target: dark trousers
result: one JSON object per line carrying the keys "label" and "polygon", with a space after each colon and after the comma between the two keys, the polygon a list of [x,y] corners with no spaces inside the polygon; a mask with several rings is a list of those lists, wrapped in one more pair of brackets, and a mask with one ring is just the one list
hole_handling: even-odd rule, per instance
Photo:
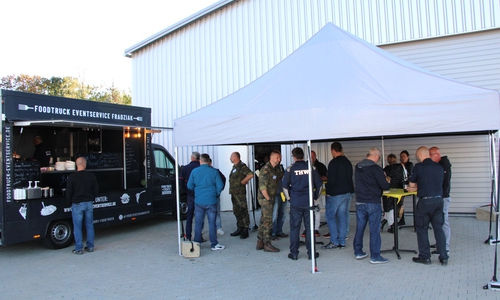
{"label": "dark trousers", "polygon": [[192,230],[192,226],[194,214],[195,207],[194,200],[194,196],[188,195],[187,198],[188,209],[186,217],[186,232],[185,232],[187,240],[191,240]]}
{"label": "dark trousers", "polygon": [[449,259],[446,250],[446,238],[443,229],[444,220],[443,209],[443,202],[442,198],[433,198],[431,199],[420,199],[416,207],[415,217],[417,238],[419,251],[419,257],[427,259],[431,258],[430,245],[428,237],[429,224],[432,224],[433,229],[436,242],[436,246],[437,250],[440,254],[438,259]]}
{"label": "dark trousers", "polygon": [[309,207],[302,207],[290,206],[290,253],[295,256],[297,256],[299,252],[300,240],[300,231],[302,220],[304,223],[306,235],[305,238],[308,256],[310,253],[311,246],[310,243],[310,211]]}

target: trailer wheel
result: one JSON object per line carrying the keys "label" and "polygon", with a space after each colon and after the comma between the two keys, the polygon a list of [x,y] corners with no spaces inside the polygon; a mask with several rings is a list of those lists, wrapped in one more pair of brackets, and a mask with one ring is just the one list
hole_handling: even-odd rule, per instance
{"label": "trailer wheel", "polygon": [[65,248],[71,245],[73,238],[72,223],[65,220],[58,220],[52,222],[49,226],[44,243],[48,247],[54,249],[58,249]]}

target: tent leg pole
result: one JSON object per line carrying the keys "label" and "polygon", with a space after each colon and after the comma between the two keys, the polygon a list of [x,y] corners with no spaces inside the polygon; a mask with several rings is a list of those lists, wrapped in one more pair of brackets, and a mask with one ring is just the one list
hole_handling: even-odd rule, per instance
{"label": "tent leg pole", "polygon": [[[180,190],[179,177],[178,170],[177,170],[176,171],[176,200],[177,220],[177,224],[178,236],[177,234],[178,240],[178,251],[180,256],[182,256],[181,241],[181,223],[180,202]],[[175,166],[176,170],[178,165],[178,148],[176,147],[174,148],[175,156]]]}
{"label": "tent leg pole", "polygon": [[310,214],[309,218],[310,226],[309,230],[310,230],[310,245],[311,251],[310,249],[311,261],[311,270],[312,274],[320,273],[322,272],[318,271],[316,255],[316,247],[314,230],[315,218],[315,210],[316,208],[314,204],[313,193],[312,171],[311,152],[311,140],[308,140],[307,145],[308,168],[309,192]]}

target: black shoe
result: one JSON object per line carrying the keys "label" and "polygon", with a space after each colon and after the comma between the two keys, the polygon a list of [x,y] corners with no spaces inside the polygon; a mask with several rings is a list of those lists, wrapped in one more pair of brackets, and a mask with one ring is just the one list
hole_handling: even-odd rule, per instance
{"label": "black shoe", "polygon": [[417,263],[421,263],[425,265],[429,265],[431,264],[431,260],[429,259],[427,259],[419,257],[413,257],[413,262]]}
{"label": "black shoe", "polygon": [[339,243],[338,248],[339,250],[344,248],[347,246],[343,245],[340,245]]}
{"label": "black shoe", "polygon": [[241,231],[240,235],[240,239],[245,239],[249,237],[249,233],[248,228],[243,228]]}
{"label": "black shoe", "polygon": [[298,257],[293,255],[292,253],[289,253],[288,256],[289,259],[294,260],[298,260]]}
{"label": "black shoe", "polygon": [[231,233],[230,232],[230,236],[237,236],[241,235],[242,229],[244,228],[238,228],[235,232]]}
{"label": "black shoe", "polygon": [[381,231],[383,231],[385,225],[387,224],[387,220],[385,219],[381,221]]}
{"label": "black shoe", "polygon": [[[319,253],[317,251],[315,254],[315,258],[318,258],[319,257]],[[311,260],[311,256],[309,253],[308,258],[310,260]]]}
{"label": "black shoe", "polygon": [[394,233],[394,225],[395,224],[391,225],[387,231],[387,232],[392,233]]}
{"label": "black shoe", "polygon": [[441,260],[440,261],[441,265],[443,266],[447,266],[448,262],[448,259],[443,259]]}
{"label": "black shoe", "polygon": [[[438,255],[439,255],[438,251],[436,250],[434,251],[432,251],[431,254]],[[447,255],[449,252],[449,250],[447,250]]]}
{"label": "black shoe", "polygon": [[398,226],[402,226],[406,225],[404,217],[404,215],[399,221],[397,224]]}
{"label": "black shoe", "polygon": [[430,248],[436,248],[436,244],[432,244],[434,245],[430,245]]}

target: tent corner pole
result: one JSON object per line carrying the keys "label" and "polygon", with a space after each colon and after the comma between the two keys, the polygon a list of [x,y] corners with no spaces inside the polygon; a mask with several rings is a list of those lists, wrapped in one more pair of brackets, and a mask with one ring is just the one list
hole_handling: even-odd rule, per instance
{"label": "tent corner pole", "polygon": [[[180,256],[182,256],[181,241],[181,223],[180,202],[180,194],[179,173],[177,170],[176,175],[175,177],[176,183],[176,196],[177,224],[178,236],[177,234],[178,240],[178,252]],[[178,163],[178,146],[174,147],[175,163],[175,168],[177,169]]]}
{"label": "tent corner pole", "polygon": [[311,140],[308,140],[307,143],[308,168],[309,193],[309,198],[310,210],[309,217],[310,229],[309,227],[310,233],[310,242],[311,248],[310,252],[311,258],[311,274],[322,273],[318,271],[316,255],[316,248],[314,231],[315,227],[315,213],[313,193],[312,169],[311,150]]}

